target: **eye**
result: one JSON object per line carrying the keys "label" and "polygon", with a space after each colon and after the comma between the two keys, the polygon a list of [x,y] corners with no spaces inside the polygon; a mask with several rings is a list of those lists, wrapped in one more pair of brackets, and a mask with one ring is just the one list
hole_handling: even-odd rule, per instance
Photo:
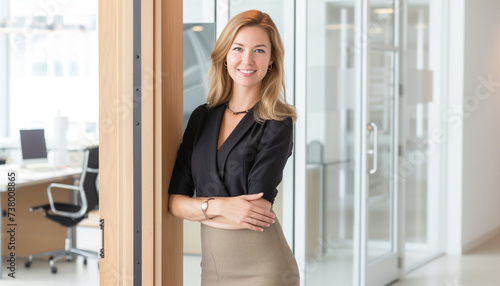
{"label": "eye", "polygon": [[255,52],[258,53],[265,53],[265,51],[261,49],[256,49]]}
{"label": "eye", "polygon": [[242,52],[242,48],[238,47],[236,47],[232,50],[240,52],[241,50]]}

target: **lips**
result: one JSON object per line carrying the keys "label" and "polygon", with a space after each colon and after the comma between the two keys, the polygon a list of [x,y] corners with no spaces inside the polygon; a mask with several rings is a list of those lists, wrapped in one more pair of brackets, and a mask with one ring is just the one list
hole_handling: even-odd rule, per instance
{"label": "lips", "polygon": [[244,76],[246,77],[250,77],[251,76],[255,73],[256,73],[256,70],[242,69],[238,69],[239,73]]}

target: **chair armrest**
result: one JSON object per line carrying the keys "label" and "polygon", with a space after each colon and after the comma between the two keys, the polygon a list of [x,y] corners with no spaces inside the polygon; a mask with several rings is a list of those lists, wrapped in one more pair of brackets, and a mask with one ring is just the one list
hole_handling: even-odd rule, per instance
{"label": "chair armrest", "polygon": [[[84,192],[80,187],[72,185],[61,184],[55,183],[53,183],[48,186],[47,191],[49,202],[51,209],[52,212],[59,215],[67,217],[76,218],[82,217],[86,213],[87,209],[87,202],[86,197],[84,194]],[[54,201],[52,195],[52,188],[65,189],[78,191],[80,199],[82,204],[79,211],[77,212],[69,212],[58,210],[56,209]]]}

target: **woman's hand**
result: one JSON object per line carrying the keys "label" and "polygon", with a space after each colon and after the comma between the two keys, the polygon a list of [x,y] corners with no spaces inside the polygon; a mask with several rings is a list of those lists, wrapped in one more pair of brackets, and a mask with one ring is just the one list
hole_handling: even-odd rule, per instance
{"label": "woman's hand", "polygon": [[216,203],[214,210],[219,216],[215,218],[214,222],[219,219],[220,222],[225,221],[228,223],[238,226],[238,228],[246,228],[255,231],[263,231],[263,227],[269,227],[274,221],[275,215],[270,211],[271,207],[271,203],[265,199],[262,199],[263,193],[259,193],[259,194],[245,195],[234,197],[216,197],[212,204]]}

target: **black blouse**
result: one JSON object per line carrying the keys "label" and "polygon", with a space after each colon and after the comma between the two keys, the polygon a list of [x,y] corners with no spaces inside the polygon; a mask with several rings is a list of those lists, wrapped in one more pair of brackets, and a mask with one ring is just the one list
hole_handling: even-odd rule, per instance
{"label": "black blouse", "polygon": [[211,109],[204,104],[195,109],[190,118],[181,143],[170,182],[169,193],[191,196],[206,197],[219,197],[236,196],[264,192],[264,198],[273,203],[277,193],[277,187],[282,179],[282,172],[288,158],[291,154],[293,142],[293,123],[290,117],[282,121],[268,120],[260,124],[254,120],[252,109],[244,116],[226,140],[217,151],[217,146],[220,128],[226,105],[221,105]]}

